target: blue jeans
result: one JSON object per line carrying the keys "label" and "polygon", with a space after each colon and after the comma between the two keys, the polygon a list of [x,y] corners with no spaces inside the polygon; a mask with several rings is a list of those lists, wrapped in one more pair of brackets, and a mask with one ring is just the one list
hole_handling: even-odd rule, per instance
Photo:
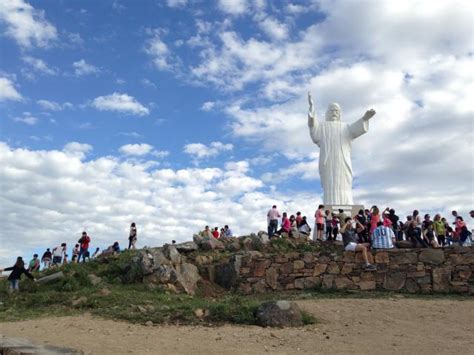
{"label": "blue jeans", "polygon": [[277,231],[278,224],[278,220],[270,220],[269,223],[268,228],[268,232],[269,238],[272,238],[273,234]]}
{"label": "blue jeans", "polygon": [[10,284],[10,290],[13,291],[19,291],[19,281],[21,280],[17,279],[13,279],[15,280],[9,280]]}
{"label": "blue jeans", "polygon": [[88,248],[82,248],[81,246],[77,261],[79,264],[80,260],[80,259],[82,255],[83,261],[85,264],[85,259],[87,254]]}

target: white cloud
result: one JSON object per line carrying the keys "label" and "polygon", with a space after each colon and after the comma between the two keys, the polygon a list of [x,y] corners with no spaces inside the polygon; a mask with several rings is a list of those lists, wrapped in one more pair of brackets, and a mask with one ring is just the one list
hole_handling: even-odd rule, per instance
{"label": "white cloud", "polygon": [[71,103],[67,102],[61,104],[57,102],[42,99],[35,102],[45,110],[54,111],[61,111],[65,109],[70,109],[74,107]]}
{"label": "white cloud", "polygon": [[29,4],[22,0],[9,0],[0,2],[0,20],[6,24],[6,29],[5,34],[9,37],[13,38],[22,48],[30,48],[34,46],[41,47],[46,47],[57,38],[57,31],[55,27],[45,19],[44,12],[36,9]]}
{"label": "white cloud", "polygon": [[192,156],[196,159],[200,159],[212,157],[217,156],[220,152],[230,151],[234,148],[232,144],[225,144],[221,142],[213,142],[208,146],[201,143],[193,143],[185,145],[183,151],[188,154]]}
{"label": "white cloud", "polygon": [[42,74],[49,75],[56,75],[57,71],[56,70],[49,67],[42,59],[36,58],[29,56],[25,56],[21,58],[23,62],[29,65],[34,72],[38,72]]}
{"label": "white cloud", "polygon": [[239,15],[244,14],[247,10],[248,4],[246,0],[218,0],[218,7],[222,12],[233,15]]}
{"label": "white cloud", "polygon": [[188,2],[187,0],[167,0],[167,5],[172,8],[178,8],[186,6]]}
{"label": "white cloud", "polygon": [[156,89],[158,87],[153,82],[146,78],[145,78],[141,80],[141,83],[145,86],[151,87]]}
{"label": "white cloud", "polygon": [[99,68],[91,64],[87,63],[84,59],[80,59],[80,60],[73,63],[74,71],[75,75],[77,76],[81,76],[93,74],[96,74],[100,72]]}
{"label": "white cloud", "polygon": [[68,143],[64,146],[63,151],[65,154],[73,156],[79,158],[80,160],[84,159],[87,154],[88,153],[93,150],[92,146],[88,144],[81,143],[75,142],[72,142]]}
{"label": "white cloud", "polygon": [[135,155],[140,156],[145,155],[149,153],[153,150],[153,146],[152,146],[148,144],[126,144],[128,145],[121,146],[119,149],[120,152],[126,155]]}
{"label": "white cloud", "polygon": [[270,17],[266,17],[263,21],[259,21],[258,23],[262,30],[269,36],[274,39],[278,40],[282,40],[287,38],[289,29],[287,25],[279,22],[275,19]]}
{"label": "white cloud", "polygon": [[207,101],[202,104],[201,109],[203,111],[211,111],[215,106],[215,102],[211,101]]}
{"label": "white cloud", "polygon": [[172,68],[172,64],[170,63],[171,57],[171,53],[166,44],[161,38],[164,32],[164,31],[157,29],[153,30],[148,30],[147,33],[152,37],[147,40],[145,47],[145,52],[151,57],[154,64],[157,69],[162,70],[168,70]]}
{"label": "white cloud", "polygon": [[13,118],[14,121],[16,122],[23,123],[30,126],[35,125],[38,121],[39,120],[38,118],[33,116],[29,113],[24,111],[23,116],[18,116]]}
{"label": "white cloud", "polygon": [[19,101],[23,100],[21,95],[16,89],[13,82],[9,79],[4,77],[0,77],[0,102],[3,101],[9,101],[7,100],[15,101]]}
{"label": "white cloud", "polygon": [[112,111],[141,116],[149,114],[149,109],[140,103],[131,96],[115,92],[113,94],[104,96],[100,96],[94,99],[92,103],[92,106],[99,110],[104,111]]}

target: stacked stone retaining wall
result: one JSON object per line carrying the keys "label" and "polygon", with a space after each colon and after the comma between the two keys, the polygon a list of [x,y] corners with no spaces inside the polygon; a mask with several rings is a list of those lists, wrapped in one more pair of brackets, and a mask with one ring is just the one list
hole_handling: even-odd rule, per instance
{"label": "stacked stone retaining wall", "polygon": [[221,286],[248,294],[274,291],[316,289],[384,290],[417,293],[449,293],[474,294],[474,248],[469,247],[461,248],[431,249],[400,249],[372,252],[369,257],[377,267],[377,271],[365,271],[361,253],[347,252],[330,253],[308,252],[304,253],[292,252],[281,254],[262,253],[255,251],[234,255],[229,262],[216,265],[215,280]]}

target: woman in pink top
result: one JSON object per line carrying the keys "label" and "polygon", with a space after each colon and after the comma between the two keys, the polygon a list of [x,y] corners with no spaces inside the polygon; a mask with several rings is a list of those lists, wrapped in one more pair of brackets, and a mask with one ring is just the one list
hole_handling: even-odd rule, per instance
{"label": "woman in pink top", "polygon": [[377,225],[380,220],[380,214],[379,210],[377,206],[373,206],[370,212],[371,212],[370,229],[370,236],[371,236],[373,232],[377,227]]}
{"label": "woman in pink top", "polygon": [[286,233],[289,234],[291,227],[291,223],[287,216],[287,214],[285,211],[282,216],[281,228],[276,233],[276,234],[281,235],[282,233]]}
{"label": "woman in pink top", "polygon": [[325,221],[324,209],[324,205],[319,205],[318,208],[315,213],[316,227],[315,229],[316,233],[316,239],[314,240],[322,240],[323,238],[324,229]]}
{"label": "woman in pink top", "polygon": [[389,212],[390,211],[386,210],[383,215],[383,226],[387,227],[392,228],[392,224],[393,224],[389,217]]}

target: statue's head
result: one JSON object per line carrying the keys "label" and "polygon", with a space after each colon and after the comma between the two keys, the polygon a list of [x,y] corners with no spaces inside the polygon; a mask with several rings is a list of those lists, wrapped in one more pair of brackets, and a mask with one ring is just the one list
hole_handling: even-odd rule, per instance
{"label": "statue's head", "polygon": [[338,103],[331,103],[328,107],[327,111],[326,112],[326,121],[340,121],[341,119],[341,109]]}

